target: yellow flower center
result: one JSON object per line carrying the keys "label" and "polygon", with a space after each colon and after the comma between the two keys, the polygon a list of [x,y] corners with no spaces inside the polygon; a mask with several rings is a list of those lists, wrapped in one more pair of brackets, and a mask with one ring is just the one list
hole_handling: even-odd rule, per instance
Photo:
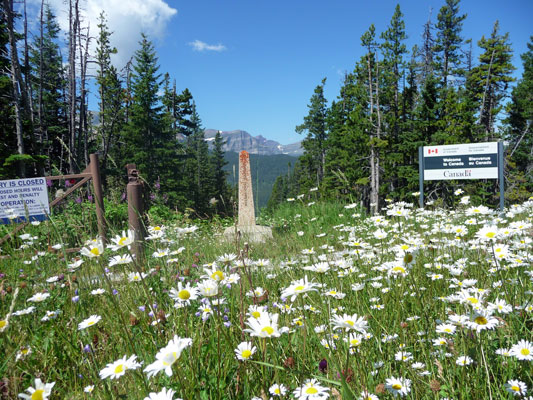
{"label": "yellow flower center", "polygon": [[5,320],[0,320],[0,329],[4,328],[7,324],[7,321]]}
{"label": "yellow flower center", "polygon": [[124,364],[120,364],[115,367],[114,372],[116,374],[118,374],[124,371]]}
{"label": "yellow flower center", "polygon": [[93,255],[98,256],[100,255],[100,252],[98,248],[97,247],[93,247],[90,251]]}
{"label": "yellow flower center", "polygon": [[510,387],[512,388],[511,389],[516,392],[520,392],[521,390],[519,389],[521,388],[515,385],[514,385]]}
{"label": "yellow flower center", "polygon": [[530,354],[530,350],[528,348],[525,348],[521,349],[520,353],[525,356],[531,355]]}
{"label": "yellow flower center", "polygon": [[334,290],[333,290],[329,292],[331,293],[329,294],[334,295],[338,293]]}
{"label": "yellow flower center", "polygon": [[487,232],[486,235],[486,237],[490,238],[494,238],[496,234],[495,232]]}
{"label": "yellow flower center", "polygon": [[392,388],[396,390],[400,390],[402,387],[402,385],[398,383],[396,383],[392,385]]}
{"label": "yellow flower center", "polygon": [[468,301],[473,304],[476,304],[480,301],[476,298],[474,297],[471,297],[467,298]]}
{"label": "yellow flower center", "polygon": [[260,312],[256,311],[254,311],[253,313],[252,311],[252,316],[257,319],[258,318],[260,317]]}
{"label": "yellow flower center", "polygon": [[479,316],[474,319],[475,323],[479,325],[486,325],[488,323],[487,319],[483,316]]}
{"label": "yellow flower center", "polygon": [[397,266],[393,268],[392,271],[394,272],[398,272],[402,273],[405,272],[405,268],[404,268],[400,266]]}
{"label": "yellow flower center", "polygon": [[247,359],[251,357],[252,353],[250,350],[247,349],[242,352],[242,357],[246,359]]}
{"label": "yellow flower center", "polygon": [[190,292],[188,290],[184,289],[178,293],[178,297],[182,300],[188,300],[190,297]]}
{"label": "yellow flower center", "polygon": [[360,341],[356,339],[353,339],[352,338],[351,343],[353,346],[358,346],[360,343]]}
{"label": "yellow flower center", "polygon": [[224,275],[222,271],[216,270],[211,276],[212,279],[216,281],[222,281],[224,279]]}
{"label": "yellow flower center", "polygon": [[354,326],[354,322],[350,320],[347,320],[344,322],[353,327]]}
{"label": "yellow flower center", "polygon": [[402,248],[400,249],[405,250],[409,249],[409,246],[405,244],[400,247]]}
{"label": "yellow flower center", "polygon": [[42,400],[44,399],[43,392],[44,394],[44,390],[42,389],[37,389],[31,396],[31,400]]}
{"label": "yellow flower center", "polygon": [[118,242],[119,245],[123,246],[125,243],[127,239],[126,237],[122,237]]}
{"label": "yellow flower center", "polygon": [[279,394],[281,394],[281,392],[279,388],[275,388],[274,391],[274,393]]}
{"label": "yellow flower center", "polygon": [[93,325],[94,323],[95,325],[95,321],[90,321],[86,324],[89,326]]}
{"label": "yellow flower center", "polygon": [[305,287],[301,285],[294,288],[295,293],[296,292],[299,292],[305,289]]}
{"label": "yellow flower center", "polygon": [[314,387],[310,387],[306,389],[305,393],[308,394],[314,394],[318,393],[318,390]]}
{"label": "yellow flower center", "polygon": [[271,334],[275,331],[274,330],[271,326],[267,326],[263,328],[261,332],[265,332],[269,335],[273,335]]}

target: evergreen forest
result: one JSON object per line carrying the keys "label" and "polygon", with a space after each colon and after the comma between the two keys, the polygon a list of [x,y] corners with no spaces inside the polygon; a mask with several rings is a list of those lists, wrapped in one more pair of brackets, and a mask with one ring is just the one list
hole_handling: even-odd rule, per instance
{"label": "evergreen forest", "polygon": [[[460,13],[460,0],[446,0],[433,22],[430,18],[424,25],[421,43],[407,50],[405,24],[401,8],[397,5],[386,30],[378,33],[372,23],[359,40],[365,53],[355,64],[353,71],[346,73],[337,98],[329,103],[324,94],[325,78],[316,86],[308,104],[308,114],[296,130],[303,135],[304,154],[299,160],[292,175],[280,176],[275,183],[269,207],[317,187],[325,197],[357,202],[375,211],[380,209],[387,198],[415,203],[419,185],[418,150],[419,146],[503,141],[505,145],[505,176],[506,200],[513,202],[527,200],[533,190],[533,134],[531,127],[533,116],[533,36],[529,39],[527,52],[521,55],[523,74],[519,80],[512,76],[517,66],[511,64],[513,53],[508,33],[500,32],[498,21],[494,22],[492,30],[476,41],[462,35],[463,24],[467,22],[467,15]],[[494,180],[426,182],[426,196],[444,205],[453,205],[455,191],[460,190],[477,202],[497,205],[498,190]],[[473,57],[475,45],[480,57]]]}
{"label": "evergreen forest", "polygon": [[[531,129],[533,114],[533,39],[529,40],[527,52],[521,55],[522,77],[514,76],[513,52],[508,33],[502,32],[495,20],[492,30],[480,38],[465,38],[461,30],[468,17],[460,11],[460,0],[445,0],[437,14],[425,23],[420,43],[408,50],[405,24],[400,5],[396,6],[387,29],[378,33],[372,23],[359,40],[364,53],[350,72],[346,72],[337,98],[330,102],[324,96],[325,78],[316,87],[308,103],[308,113],[295,131],[303,135],[304,153],[291,169],[277,177],[268,207],[272,208],[281,202],[316,187],[323,197],[358,202],[371,211],[379,210],[386,198],[413,201],[413,193],[418,191],[418,146],[499,141],[505,142],[505,180],[507,201],[521,201],[529,197],[533,189],[533,136]],[[121,50],[111,46],[112,35],[102,11],[94,39],[81,19],[79,0],[68,2],[69,30],[66,39],[61,36],[56,17],[46,3],[42,3],[37,32],[28,33],[25,2],[2,0],[0,18],[0,179],[77,173],[85,169],[91,153],[99,153],[105,188],[121,187],[125,182],[125,163],[136,163],[153,201],[159,201],[174,209],[192,208],[200,215],[231,214],[229,181],[221,136],[217,135],[211,152],[204,139],[204,129],[192,94],[187,88],[178,91],[175,79],[160,70],[153,42],[143,34],[138,48],[124,68],[119,70],[112,64],[112,56]],[[498,193],[494,180],[427,183],[427,196],[450,206],[454,200],[453,192],[459,188],[478,202],[496,205]],[[97,110],[89,111],[89,90],[97,97]],[[96,40],[96,53],[90,54],[89,41]]]}
{"label": "evergreen forest", "polygon": [[[68,3],[69,29],[67,43],[63,43],[56,17],[46,3],[42,3],[38,33],[28,34],[26,9],[10,0],[4,0],[0,16],[0,99],[1,103],[0,128],[3,139],[0,146],[0,179],[80,173],[89,164],[89,154],[98,152],[105,189],[123,191],[126,181],[126,163],[136,164],[152,204],[157,203],[179,210],[192,209],[200,216],[233,212],[229,202],[230,191],[226,178],[222,136],[216,135],[211,152],[204,138],[204,129],[191,92],[187,89],[178,92],[175,79],[159,70],[158,58],[151,40],[143,34],[137,50],[125,67],[120,71],[112,64],[112,58],[119,50],[111,46],[111,33],[107,25],[105,13],[101,12],[96,38],[88,36],[87,28],[80,23],[80,5],[78,0]],[[92,78],[99,106],[96,111],[89,111],[89,86]],[[96,55],[89,55],[90,40],[96,40]],[[89,77],[89,63],[95,64],[95,77]],[[65,44],[69,54],[62,54]]]}

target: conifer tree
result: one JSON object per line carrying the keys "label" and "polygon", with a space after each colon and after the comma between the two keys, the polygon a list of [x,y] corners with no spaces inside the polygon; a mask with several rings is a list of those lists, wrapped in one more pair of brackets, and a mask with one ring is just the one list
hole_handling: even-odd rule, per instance
{"label": "conifer tree", "polygon": [[509,149],[507,152],[507,158],[509,165],[509,190],[511,199],[519,201],[526,199],[530,195],[533,190],[533,36],[531,36],[527,45],[528,49],[521,57],[524,71],[522,76],[515,88],[513,89],[511,99],[508,108],[509,115],[506,121],[508,128],[506,137],[509,142]]}
{"label": "conifer tree", "polygon": [[381,94],[382,98],[380,102],[383,108],[384,113],[383,117],[387,143],[387,158],[384,164],[384,179],[388,181],[389,185],[389,191],[394,192],[398,184],[397,166],[402,162],[403,155],[399,150],[399,143],[402,127],[400,115],[400,83],[403,74],[404,62],[403,57],[407,52],[404,42],[407,38],[403,16],[399,5],[397,5],[387,30],[381,34],[381,38],[384,40],[380,47],[383,57],[382,64],[383,66],[382,79],[380,83],[383,87]]}
{"label": "conifer tree", "polygon": [[8,74],[10,67],[10,61],[8,57],[8,50],[9,38],[6,23],[6,16],[4,12],[0,12],[0,136],[2,139],[0,142],[0,178],[4,179],[13,178],[12,172],[9,167],[4,165],[5,161],[8,157],[16,152],[16,143],[15,128],[12,117],[14,113],[11,80]]}
{"label": "conifer tree", "polygon": [[209,161],[209,151],[207,142],[205,140],[204,131],[201,120],[196,110],[196,106],[193,101],[192,106],[192,114],[190,121],[193,132],[186,138],[186,162],[185,171],[187,192],[191,201],[191,206],[196,210],[199,215],[207,215],[212,211],[209,202],[215,196],[213,183],[215,171],[210,168]]}
{"label": "conifer tree", "polygon": [[484,51],[479,57],[479,65],[472,70],[471,77],[475,87],[475,92],[480,102],[479,117],[479,122],[483,129],[483,135],[485,141],[494,139],[495,127],[496,119],[503,107],[502,100],[506,97],[509,84],[515,79],[510,75],[515,68],[511,63],[512,55],[511,47],[508,41],[509,37],[508,33],[501,35],[499,32],[499,24],[497,20],[493,25],[493,30],[489,38],[482,37],[477,45]]}
{"label": "conifer tree", "polygon": [[160,167],[169,168],[170,166],[163,164],[169,154],[161,154],[161,144],[166,146],[170,143],[164,143],[166,138],[161,103],[158,93],[160,85],[160,75],[158,71],[157,59],[153,45],[143,33],[140,45],[134,56],[135,62],[131,79],[132,100],[129,111],[129,120],[122,133],[122,141],[124,145],[122,152],[123,163],[134,163],[150,185],[154,185],[156,181],[160,179],[162,188],[168,189],[168,182],[161,180],[161,175],[164,171]]}
{"label": "conifer tree", "polygon": [[328,135],[326,123],[327,115],[327,101],[324,95],[324,87],[326,80],[325,77],[315,89],[308,106],[309,111],[307,116],[304,117],[304,122],[296,127],[296,132],[301,134],[305,132],[306,136],[302,142],[302,146],[304,149],[304,153],[301,158],[301,163],[307,176],[307,180],[304,184],[309,188],[320,185],[324,175],[326,156],[326,142]]}
{"label": "conifer tree", "polygon": [[446,0],[446,4],[441,8],[437,17],[437,22],[435,26],[437,31],[434,50],[437,69],[440,75],[443,88],[447,87],[450,76],[462,75],[461,64],[462,55],[461,48],[463,41],[461,34],[463,21],[465,20],[466,14],[460,15],[459,10],[459,4],[460,0]]}
{"label": "conifer tree", "polygon": [[32,92],[35,97],[33,102],[36,115],[35,120],[39,143],[36,146],[41,154],[45,155],[48,161],[48,170],[50,170],[53,162],[58,169],[57,160],[61,158],[63,151],[61,142],[66,142],[68,133],[67,118],[64,96],[65,79],[60,50],[57,42],[60,28],[49,6],[45,6],[43,10],[43,16],[40,36],[36,37],[30,49],[30,65],[32,69],[31,82],[33,88]]}
{"label": "conifer tree", "polygon": [[223,147],[225,143],[223,139],[220,131],[217,131],[213,143],[213,148],[210,159],[210,164],[213,175],[212,177],[213,183],[212,200],[216,204],[216,208],[219,213],[232,214],[232,208],[229,204],[229,193],[230,193],[226,179],[227,173],[223,169],[227,162],[224,158],[224,152]]}
{"label": "conifer tree", "polygon": [[324,179],[325,191],[330,195],[353,199],[354,194],[368,206],[369,202],[367,196],[369,192],[365,189],[370,182],[367,164],[369,155],[369,137],[367,133],[371,129],[368,117],[368,97],[365,86],[366,79],[365,58],[355,67],[354,73],[346,74],[337,101],[333,102],[328,114],[328,151],[326,157],[326,175]]}
{"label": "conifer tree", "polygon": [[123,111],[123,94],[122,85],[116,69],[111,62],[111,55],[116,54],[118,50],[110,45],[110,41],[111,33],[108,29],[104,11],[99,18],[96,57],[97,69],[96,83],[98,88],[99,106],[99,120],[98,133],[101,144],[102,154],[102,169],[104,173],[123,174],[121,166],[116,165],[115,168],[107,168],[109,155],[114,160],[119,158],[120,150],[119,134],[122,129],[124,120]]}

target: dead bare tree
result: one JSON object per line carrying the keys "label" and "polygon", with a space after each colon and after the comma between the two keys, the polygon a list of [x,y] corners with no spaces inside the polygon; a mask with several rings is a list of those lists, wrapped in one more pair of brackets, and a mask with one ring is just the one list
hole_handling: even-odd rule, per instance
{"label": "dead bare tree", "polygon": [[[25,106],[28,104],[27,99],[27,93],[25,87],[25,82],[22,77],[21,69],[18,56],[18,52],[16,44],[16,33],[14,27],[14,19],[13,0],[2,0],[3,10],[4,11],[8,34],[10,58],[11,63],[10,72],[13,89],[13,97],[15,109],[15,123],[17,143],[17,152],[20,156],[25,154],[24,134],[22,121],[26,113]],[[20,177],[24,177],[26,174],[25,163],[20,159],[17,163],[17,172]]]}
{"label": "dead bare tree", "polygon": [[[80,108],[79,117],[80,121],[79,126],[79,137],[83,137],[83,150],[85,165],[89,164],[88,142],[87,99],[87,91],[86,86],[87,72],[90,38],[89,31],[90,33],[90,26],[87,26],[86,31],[86,35],[78,35],[79,44],[80,70],[80,101],[79,110]],[[83,38],[86,43],[81,43]]]}
{"label": "dead bare tree", "polygon": [[69,169],[70,173],[75,173],[77,164],[77,150],[76,146],[77,128],[77,104],[76,59],[76,50],[77,42],[76,38],[79,32],[79,0],[69,0],[69,22],[68,45],[69,56],[68,57],[69,70],[68,77],[68,90],[69,120],[69,141],[68,145],[69,155]]}

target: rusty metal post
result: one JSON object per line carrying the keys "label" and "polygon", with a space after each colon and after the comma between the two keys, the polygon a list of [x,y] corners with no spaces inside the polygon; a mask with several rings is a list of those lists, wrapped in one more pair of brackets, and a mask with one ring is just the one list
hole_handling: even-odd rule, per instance
{"label": "rusty metal post", "polygon": [[145,226],[143,219],[144,208],[143,193],[143,183],[139,180],[138,171],[135,164],[127,164],[126,166],[128,173],[127,195],[128,207],[128,213],[129,229],[133,230],[135,240],[132,246],[132,252],[135,256],[136,260],[141,260],[143,256],[144,246],[144,240],[146,235]]}
{"label": "rusty metal post", "polygon": [[99,166],[99,162],[98,155],[93,153],[94,154],[90,154],[90,162],[89,166],[92,177],[95,199],[95,204],[99,236],[100,236],[105,245],[106,239],[106,234],[107,228],[105,218],[105,213],[103,195],[102,185]]}

